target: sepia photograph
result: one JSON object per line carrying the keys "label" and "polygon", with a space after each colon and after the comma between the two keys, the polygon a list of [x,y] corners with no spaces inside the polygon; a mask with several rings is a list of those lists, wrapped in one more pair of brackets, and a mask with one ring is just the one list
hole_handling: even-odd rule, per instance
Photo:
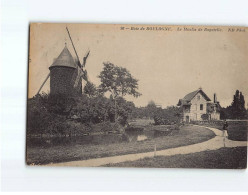
{"label": "sepia photograph", "polygon": [[248,94],[248,31],[247,27],[229,26],[191,26],[110,24],[50,23],[30,23],[29,34],[28,85],[26,136],[26,164],[32,166],[113,167],[160,168],[241,169],[247,169]]}

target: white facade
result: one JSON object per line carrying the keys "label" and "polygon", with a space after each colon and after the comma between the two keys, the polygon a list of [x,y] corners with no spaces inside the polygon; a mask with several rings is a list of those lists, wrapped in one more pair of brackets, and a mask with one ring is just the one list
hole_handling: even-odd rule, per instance
{"label": "white facade", "polygon": [[207,103],[206,99],[201,95],[203,94],[198,93],[191,101],[191,107],[190,105],[189,109],[184,109],[184,121],[188,120],[186,119],[187,115],[189,117],[189,121],[192,120],[196,121],[197,120],[202,120],[201,116],[203,115],[201,114],[206,114],[207,112]]}
{"label": "white facade", "polygon": [[[204,92],[200,89],[187,95],[183,98],[184,99],[179,100],[179,105],[182,106],[183,110],[183,118],[182,116],[183,121],[188,122],[192,121],[209,120],[220,120],[220,114],[217,108],[220,105],[216,102],[211,102],[211,101]],[[208,106],[211,106],[211,112],[209,109],[208,111]],[[205,117],[204,115],[205,113]]]}
{"label": "white facade", "polygon": [[217,110],[216,112],[216,108],[215,111],[211,113],[210,117],[212,117],[209,119],[214,120],[220,120],[220,114]]}

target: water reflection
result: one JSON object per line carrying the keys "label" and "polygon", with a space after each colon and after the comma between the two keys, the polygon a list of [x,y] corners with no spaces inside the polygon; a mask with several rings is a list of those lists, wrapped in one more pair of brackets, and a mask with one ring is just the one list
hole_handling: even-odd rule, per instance
{"label": "water reflection", "polygon": [[128,139],[128,143],[129,142],[143,141],[147,139],[149,138],[145,135],[135,135],[131,134],[133,135],[125,134],[126,138],[127,141]]}
{"label": "water reflection", "polygon": [[137,137],[137,141],[142,141],[147,139],[147,136],[143,135],[138,135]]}
{"label": "water reflection", "polygon": [[153,139],[153,138],[166,135],[166,134],[156,131],[146,131],[145,132],[143,128],[136,128],[130,127],[132,128],[127,128],[124,133],[120,134],[107,134],[93,135],[81,136],[65,137],[43,138],[28,138],[27,140],[27,144],[33,146],[49,147],[53,146],[70,145],[91,145],[108,144],[126,142],[137,142],[144,141],[148,139]]}
{"label": "water reflection", "polygon": [[143,141],[150,138],[153,138],[153,135],[150,135],[154,133],[151,132],[149,133],[143,130],[145,129],[141,128],[137,128],[131,127],[126,129],[124,134],[127,138],[128,142],[130,142]]}

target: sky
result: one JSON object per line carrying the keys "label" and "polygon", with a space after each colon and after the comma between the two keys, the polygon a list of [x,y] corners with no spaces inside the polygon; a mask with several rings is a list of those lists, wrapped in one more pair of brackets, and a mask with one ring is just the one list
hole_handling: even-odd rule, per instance
{"label": "sky", "polygon": [[[177,104],[179,99],[184,97],[186,94],[196,90],[201,87],[211,100],[213,99],[213,94],[216,93],[221,106],[225,107],[231,104],[234,94],[237,89],[243,92],[247,105],[248,99],[248,81],[247,77],[248,69],[248,32],[241,32],[244,28],[235,27],[234,31],[230,31],[230,27],[219,27],[217,31],[208,31],[217,27],[191,26],[166,26],[130,25],[76,24],[31,24],[30,30],[29,79],[29,97],[33,97],[36,93],[49,72],[49,67],[63,49],[66,43],[71,54],[75,57],[75,53],[73,49],[66,30],[66,26],[69,28],[72,38],[81,62],[87,50],[90,50],[90,55],[87,60],[86,67],[90,81],[97,85],[101,84],[98,76],[103,68],[103,62],[110,62],[116,65],[127,68],[134,77],[139,80],[139,91],[142,95],[137,98],[126,96],[126,99],[134,102],[136,106],[145,106],[152,100],[163,107],[165,107]],[[41,90],[47,93],[49,92],[50,84],[49,79]],[[136,27],[140,30],[131,30],[132,27]],[[121,30],[121,26],[129,29]],[[150,27],[162,27],[156,29]],[[169,27],[169,32],[165,29]],[[141,30],[143,26],[145,30]]]}

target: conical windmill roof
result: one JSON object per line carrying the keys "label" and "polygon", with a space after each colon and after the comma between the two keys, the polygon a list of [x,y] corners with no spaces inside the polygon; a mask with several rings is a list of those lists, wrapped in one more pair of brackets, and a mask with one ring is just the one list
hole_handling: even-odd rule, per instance
{"label": "conical windmill roof", "polygon": [[55,60],[51,66],[50,65],[49,69],[55,67],[59,66],[60,67],[66,67],[73,68],[77,68],[77,66],[73,59],[72,55],[71,54],[66,45],[65,46],[63,50],[60,54]]}

